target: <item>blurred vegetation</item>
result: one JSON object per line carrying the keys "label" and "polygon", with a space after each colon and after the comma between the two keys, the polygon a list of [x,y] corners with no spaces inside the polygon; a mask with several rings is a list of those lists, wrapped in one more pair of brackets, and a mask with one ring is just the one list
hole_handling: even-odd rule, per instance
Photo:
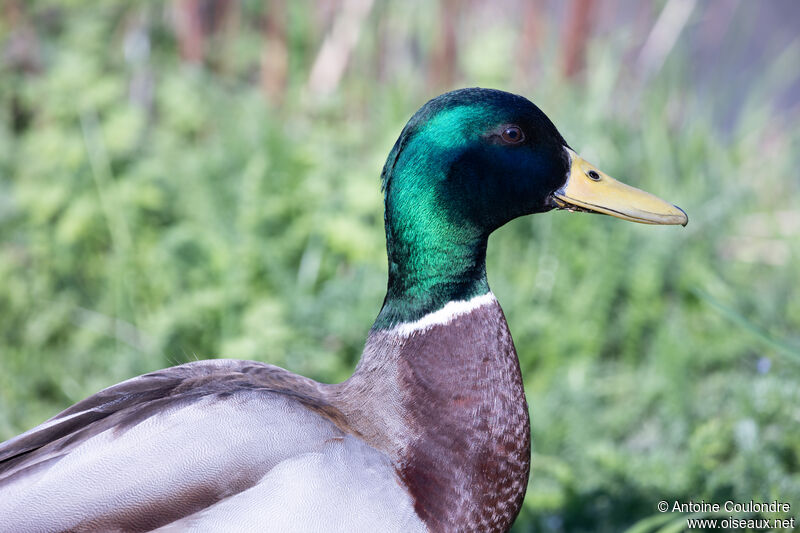
{"label": "blurred vegetation", "polygon": [[[800,201],[800,132],[796,96],[800,47],[796,34],[784,45],[767,46],[783,26],[758,27],[760,3],[628,2],[397,2],[357,0],[319,2],[177,0],[173,3],[60,1],[6,1],[0,21],[0,439],[12,437],[105,386],[165,366],[216,356],[261,360],[328,382],[347,379],[382,300],[386,273],[379,172],[385,157],[408,117],[431,96],[459,86],[490,86],[525,94],[545,110],[574,148],[610,174],[675,202],[691,216],[687,229],[647,227],[599,216],[555,213],[516,220],[492,237],[488,257],[490,282],[505,310],[519,351],[532,415],[534,452],[531,484],[515,531],[682,531],[680,516],[656,513],[657,501],[785,501],[800,510]],[[746,55],[757,42],[762,56]]]}

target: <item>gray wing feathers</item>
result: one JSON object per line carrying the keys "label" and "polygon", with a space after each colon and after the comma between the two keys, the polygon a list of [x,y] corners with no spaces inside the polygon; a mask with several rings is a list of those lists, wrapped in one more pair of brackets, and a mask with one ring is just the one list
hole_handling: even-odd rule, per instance
{"label": "gray wing feathers", "polygon": [[[296,500],[284,497],[293,490],[307,493],[304,500],[314,509],[315,498],[325,502],[327,492],[332,489],[352,502],[348,514],[370,516],[356,502],[360,487],[388,497],[401,515],[397,522],[417,521],[408,496],[399,486],[389,459],[343,430],[343,418],[336,408],[326,402],[316,383],[273,366],[241,361],[215,360],[188,364],[126,381],[86,399],[29,432],[0,445],[0,531],[147,531],[182,522],[187,529],[221,526],[242,517],[241,531],[271,515],[289,517],[287,511]],[[314,515],[323,520],[327,513],[338,516],[347,506],[339,505]],[[353,492],[351,468],[363,470]]]}
{"label": "gray wing feathers", "polygon": [[188,378],[190,373],[181,366],[164,371],[137,377],[106,389],[74,405],[42,424],[18,436],[0,444],[0,486],[7,476],[20,468],[26,468],[37,462],[41,454],[34,453],[41,450],[57,453],[88,437],[90,433],[96,433],[107,429],[108,424],[98,423],[111,415],[123,412],[130,415],[131,423],[135,413],[142,412],[165,400],[177,386]]}
{"label": "gray wing feathers", "polygon": [[342,415],[320,398],[317,383],[274,366],[250,361],[220,359],[190,363],[134,378],[108,388],[72,406],[41,425],[0,445],[0,487],[5,477],[21,468],[26,468],[40,461],[61,454],[95,435],[111,429],[119,433],[158,413],[192,403],[202,398],[215,397],[222,399],[242,391],[281,392],[316,410],[329,411],[330,419]]}

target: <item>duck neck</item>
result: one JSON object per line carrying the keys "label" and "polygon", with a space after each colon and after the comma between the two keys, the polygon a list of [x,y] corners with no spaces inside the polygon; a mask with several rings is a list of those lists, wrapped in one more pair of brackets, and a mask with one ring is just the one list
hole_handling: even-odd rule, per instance
{"label": "duck neck", "polygon": [[528,479],[530,455],[529,421],[518,360],[503,312],[491,292],[463,301],[456,301],[414,322],[402,322],[392,329],[372,329],[355,374],[346,382],[337,386],[334,400],[362,438],[391,457],[400,480],[413,499],[416,513],[432,531],[506,531],[520,509]]}
{"label": "duck neck", "polygon": [[373,330],[390,329],[400,324],[413,322],[431,313],[441,309],[450,302],[465,301],[489,292],[485,266],[487,237],[482,235],[462,239],[445,237],[408,228],[403,232],[394,231],[387,227],[387,243],[389,276],[386,296],[380,313],[373,326]]}

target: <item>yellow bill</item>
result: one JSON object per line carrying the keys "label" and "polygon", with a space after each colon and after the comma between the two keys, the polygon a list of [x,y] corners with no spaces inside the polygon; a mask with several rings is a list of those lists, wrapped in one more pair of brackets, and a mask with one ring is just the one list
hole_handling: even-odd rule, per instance
{"label": "yellow bill", "polygon": [[567,149],[571,159],[569,176],[565,185],[552,195],[558,208],[576,211],[585,211],[601,213],[638,223],[665,225],[679,225],[686,226],[689,218],[683,210],[651,194],[631,186],[626,185],[610,177],[593,166],[571,150]]}

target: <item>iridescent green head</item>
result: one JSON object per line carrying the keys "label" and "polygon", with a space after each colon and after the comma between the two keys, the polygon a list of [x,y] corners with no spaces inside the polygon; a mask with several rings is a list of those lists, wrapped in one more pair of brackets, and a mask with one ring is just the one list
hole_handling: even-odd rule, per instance
{"label": "iridescent green head", "polygon": [[451,231],[436,237],[446,240],[485,236],[514,217],[549,209],[548,196],[564,183],[569,165],[564,140],[545,114],[525,98],[501,91],[484,89],[463,89],[439,96],[426,104],[410,119],[389,155],[382,175],[386,204],[387,229],[395,228],[401,232],[416,220],[425,222],[426,233],[440,228],[431,228],[429,223],[434,220]]}
{"label": "iridescent green head", "polygon": [[[628,212],[614,204],[614,187],[622,185],[592,167],[574,154],[551,121],[539,108],[523,97],[496,90],[472,88],[447,93],[428,102],[408,122],[390,153],[382,173],[385,196],[385,222],[389,260],[389,282],[386,300],[374,327],[381,329],[417,319],[453,300],[463,300],[488,292],[485,271],[486,244],[490,233],[516,217],[557,208],[598,211],[636,221],[653,223],[642,210]],[[664,205],[646,204],[648,209],[676,208],[658,200]],[[637,190],[641,195],[633,198],[633,206],[647,194]],[[605,210],[603,202],[613,206]]]}

